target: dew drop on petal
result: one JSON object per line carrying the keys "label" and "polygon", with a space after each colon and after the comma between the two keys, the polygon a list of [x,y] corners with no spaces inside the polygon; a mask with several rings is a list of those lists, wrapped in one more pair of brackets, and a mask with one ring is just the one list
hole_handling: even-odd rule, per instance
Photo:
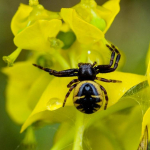
{"label": "dew drop on petal", "polygon": [[48,110],[52,111],[57,109],[61,107],[62,107],[62,103],[63,105],[62,100],[61,100],[57,98],[51,98],[47,103],[47,110]]}

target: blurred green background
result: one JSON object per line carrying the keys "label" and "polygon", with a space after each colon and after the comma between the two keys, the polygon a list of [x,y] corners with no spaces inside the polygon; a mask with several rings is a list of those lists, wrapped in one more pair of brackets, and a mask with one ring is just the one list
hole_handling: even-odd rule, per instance
{"label": "blurred green background", "polygon": [[[121,3],[121,11],[120,11],[106,35],[106,39],[110,41],[120,49],[123,51],[126,57],[125,65],[123,66],[122,71],[140,74],[145,75],[146,71],[146,64],[145,62],[150,40],[150,0],[122,0]],[[24,135],[19,133],[20,127],[18,126],[10,119],[5,110],[5,90],[7,82],[7,77],[0,72],[0,150],[19,150],[21,141]],[[0,0],[0,21],[1,19],[0,28],[0,59],[0,68],[7,66],[2,60],[2,55],[8,55],[16,49],[15,45],[13,43],[13,35],[10,29],[10,25],[11,19],[15,13],[18,8],[19,4],[22,3],[28,4],[28,0],[14,0],[16,1],[8,0]],[[48,126],[37,131],[36,133],[38,142],[39,142],[41,147],[45,145],[43,150],[48,150],[53,140],[52,137],[57,129],[57,125],[52,126]],[[53,11],[59,11],[63,7],[70,7],[78,3],[80,1],[78,0],[40,0],[40,3],[47,9]],[[26,52],[22,52],[17,61],[23,59]],[[100,5],[106,1],[102,0],[95,0]],[[42,149],[39,147],[37,148],[40,150]]]}

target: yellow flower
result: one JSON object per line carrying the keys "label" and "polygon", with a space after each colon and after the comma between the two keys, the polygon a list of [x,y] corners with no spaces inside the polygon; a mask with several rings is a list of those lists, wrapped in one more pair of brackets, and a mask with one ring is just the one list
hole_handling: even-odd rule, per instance
{"label": "yellow flower", "polygon": [[31,6],[21,4],[18,10],[14,16],[11,23],[11,29],[15,36],[14,41],[15,45],[18,47],[12,54],[8,56],[4,56],[2,59],[8,63],[8,66],[12,66],[14,62],[22,50],[22,49],[31,50],[43,51],[48,52],[52,54],[54,53],[54,49],[58,49],[62,47],[63,43],[55,38],[59,31],[61,27],[62,23],[60,20],[59,14],[45,10],[43,6],[37,3],[35,3],[31,2],[32,0],[30,2]]}
{"label": "yellow flower", "polygon": [[[75,149],[89,149],[90,148],[95,150],[99,150],[100,147],[105,150],[121,150],[136,149],[138,145],[140,135],[141,123],[141,119],[142,115],[141,114],[141,110],[139,105],[137,105],[137,102],[129,98],[122,98],[121,100],[111,107],[106,110],[108,111],[101,111],[96,113],[91,116],[87,115],[85,115],[83,120],[79,120],[82,121],[82,127],[80,123],[80,126],[84,129],[84,134],[82,138],[81,136],[82,132],[79,132],[79,127],[76,131],[76,127],[79,126],[78,122],[73,122],[71,117],[69,122],[63,122],[60,126],[55,136],[54,145],[51,149],[52,150],[63,149],[61,148],[66,147],[69,149],[73,149],[75,144],[77,145]],[[76,136],[74,136],[78,133],[80,134],[78,137],[78,142],[72,144],[72,140],[77,141]],[[82,144],[84,148],[81,148],[81,144]],[[77,117],[80,117],[81,113],[80,115]]]}
{"label": "yellow flower", "polygon": [[[105,38],[105,34],[109,28],[113,21],[115,17],[118,13],[120,9],[119,2],[121,1],[117,0],[111,0],[105,3],[101,6],[98,6],[94,0],[81,0],[81,2],[72,8],[62,8],[60,14],[63,19],[69,26],[75,34],[78,40],[74,43],[69,52],[70,54],[71,62],[73,61],[73,57],[76,58],[76,65],[80,62],[87,62],[85,61],[91,62],[90,57],[95,57],[99,64],[107,63],[108,62],[107,55],[110,55],[110,51],[106,48],[105,44],[111,44]],[[123,66],[124,60],[124,56],[122,52],[121,51],[122,55],[121,61],[119,67]],[[88,55],[89,60],[85,59],[87,58],[86,56]],[[102,27],[103,29],[100,28]]]}
{"label": "yellow flower", "polygon": [[[115,17],[119,11],[119,0],[110,0],[101,6],[97,6],[94,0],[83,0],[77,5],[72,8],[62,8],[61,13],[62,19],[67,23],[62,25],[62,23],[58,14],[45,10],[42,5],[39,5],[37,0],[30,0],[30,6],[24,5],[22,4],[12,20],[11,28],[15,36],[14,41],[15,45],[19,47],[14,53],[9,56],[12,58],[4,57],[4,59],[10,61],[10,65],[12,65],[22,49],[33,50],[32,55],[25,61],[16,63],[13,68],[4,68],[3,72],[8,75],[9,80],[8,85],[6,90],[7,100],[6,104],[7,110],[11,118],[17,123],[22,125],[21,133],[28,128],[29,130],[28,135],[26,139],[31,138],[32,143],[35,143],[32,129],[27,127],[32,126],[36,127],[41,124],[61,123],[60,128],[57,133],[55,139],[54,144],[51,150],[58,150],[73,142],[73,144],[69,148],[73,150],[83,149],[86,144],[89,145],[95,150],[102,146],[104,150],[123,149],[135,149],[138,145],[138,141],[140,137],[141,117],[136,117],[141,115],[140,106],[144,107],[142,101],[138,101],[143,105],[138,106],[136,101],[132,101],[134,99],[131,95],[135,94],[134,90],[138,88],[141,83],[145,83],[147,79],[145,76],[117,71],[105,74],[99,74],[98,77],[123,81],[120,83],[105,83],[97,81],[99,84],[105,87],[109,97],[108,108],[106,111],[98,111],[97,113],[90,115],[84,114],[78,111],[73,105],[72,97],[73,91],[68,98],[65,107],[62,106],[66,93],[68,92],[67,85],[73,78],[60,78],[52,76],[45,72],[33,66],[33,63],[56,70],[61,70],[73,68],[76,68],[79,62],[92,63],[97,60],[98,65],[105,64],[109,64],[111,56],[110,52],[106,46],[106,44],[111,44],[105,38],[105,34]],[[133,143],[128,142],[128,138],[134,138],[135,131],[138,131]],[[138,126],[133,130],[131,129],[132,125],[136,125],[138,122]],[[68,40],[68,35],[72,37]],[[123,59],[121,58],[121,63],[123,63]],[[101,110],[105,109],[102,106]],[[116,137],[112,136],[115,133]]]}
{"label": "yellow flower", "polygon": [[85,44],[89,44],[98,42],[99,40],[104,38],[104,35],[110,26],[113,21],[115,17],[119,11],[120,10],[119,3],[120,0],[110,0],[101,6],[97,6],[97,5],[94,0],[82,0],[81,2],[74,7],[72,8],[62,8],[61,11],[61,15],[64,21],[69,24],[70,28],[73,30],[77,37],[78,41]]}
{"label": "yellow flower", "polygon": [[[41,53],[37,52],[38,53],[33,55],[28,61],[16,63],[13,68],[6,68],[2,71],[7,74],[9,78],[9,84],[7,87],[7,102],[6,104],[8,113],[14,121],[20,124],[23,124],[21,132],[29,126],[34,123],[34,125],[41,123],[55,123],[57,122],[62,123],[61,127],[58,131],[57,135],[55,138],[55,143],[52,150],[59,149],[63,148],[67,143],[74,141],[74,147],[84,140],[84,136],[82,134],[91,128],[95,128],[95,131],[89,132],[89,134],[99,133],[98,135],[97,139],[102,138],[108,138],[107,131],[109,127],[104,130],[103,134],[98,130],[97,132],[97,127],[93,126],[96,123],[100,130],[102,126],[99,126],[102,122],[103,119],[107,120],[107,116],[113,115],[112,117],[117,119],[116,115],[113,117],[114,113],[122,110],[123,111],[132,106],[137,106],[136,102],[132,102],[132,100],[125,99],[124,101],[120,101],[117,105],[117,101],[123,96],[125,92],[133,86],[145,80],[147,77],[126,73],[120,72],[116,72],[105,74],[98,75],[101,77],[104,77],[110,79],[122,80],[122,83],[99,83],[105,87],[108,93],[109,99],[108,107],[111,107],[106,111],[100,111],[92,115],[92,120],[91,116],[85,115],[81,113],[73,106],[72,95],[70,95],[64,108],[62,106],[63,101],[66,94],[68,90],[66,86],[73,78],[59,78],[51,76],[47,73],[40,70],[31,65],[34,61],[35,62],[40,65],[46,66],[52,68],[58,68],[58,70],[62,70],[61,69],[58,64],[48,63],[46,61],[51,61],[49,57],[46,56]],[[133,112],[134,115],[129,116],[129,117],[134,118],[135,115],[140,113],[139,110],[135,109],[135,113]],[[124,120],[128,118],[122,116],[118,116],[118,120],[122,117],[122,124],[124,124]],[[117,132],[114,127],[116,125],[113,119],[112,122],[113,132]],[[89,140],[95,144],[95,149],[99,146],[90,137]],[[83,139],[77,141],[79,132],[83,137]],[[110,137],[109,142],[115,141],[114,137]],[[64,131],[68,132],[62,139],[62,135],[64,135]],[[124,131],[123,135],[126,131],[124,129],[120,129],[119,131]],[[81,132],[78,131],[84,124],[84,128],[81,128]],[[134,132],[131,132],[129,136],[134,135]],[[76,121],[76,126],[71,124]],[[87,120],[86,126],[85,124],[83,120]],[[113,148],[118,146],[114,143]],[[140,136],[138,133],[136,140]],[[126,130],[130,127],[126,126]],[[139,117],[137,120],[140,123]],[[121,140],[122,143],[126,141]],[[47,66],[46,64],[52,64]],[[99,135],[103,135],[101,138]],[[109,124],[111,122],[108,120]],[[134,148],[135,145],[132,144]],[[118,137],[122,135],[118,135]],[[67,127],[70,126],[70,128]]]}
{"label": "yellow flower", "polygon": [[[39,120],[44,120],[47,122],[61,122],[67,119],[68,118],[73,118],[75,117],[74,112],[75,114],[75,110],[71,107],[66,107],[69,106],[73,106],[72,95],[72,93],[67,100],[65,108],[62,108],[63,101],[68,90],[66,86],[73,78],[60,78],[54,77],[54,78],[49,84],[43,93],[36,106],[31,114],[24,124],[22,128],[22,132],[24,130],[30,125],[34,122],[38,121]],[[143,76],[126,73],[118,72],[113,72],[115,73],[106,74],[102,74],[98,76],[103,77],[104,77],[108,79],[114,79],[122,81],[122,83],[115,83],[117,84],[111,83],[100,83],[101,85],[105,87],[108,93],[109,98],[109,102],[108,107],[112,106],[114,104],[123,96],[125,92],[133,86],[145,80],[147,78]],[[115,91],[113,90],[111,89],[115,89]],[[58,92],[59,90],[59,94],[58,96]],[[64,115],[59,115],[62,114]]]}
{"label": "yellow flower", "polygon": [[56,19],[60,19],[60,17],[58,13],[56,12],[52,12],[47,10],[41,5],[37,3],[36,5],[33,5],[31,2],[29,7],[29,5],[21,4],[20,5],[17,11],[12,19],[11,25],[11,29],[14,35],[16,35],[23,30],[28,26],[39,20],[47,20]]}
{"label": "yellow flower", "polygon": [[144,87],[144,92],[142,93],[144,93],[141,97],[143,101],[143,106],[146,106],[142,109],[143,113],[143,117],[142,128],[141,136],[140,141],[141,139],[141,145],[139,146],[139,150],[140,150],[141,146],[144,150],[148,149],[148,145],[149,139],[148,137],[150,137],[150,117],[149,119],[150,113],[150,104],[149,100],[150,96],[149,92],[150,88],[150,56],[149,58],[150,50],[150,45],[149,48],[147,58],[146,63],[148,67],[147,68],[147,75],[148,85],[147,85],[145,89]]}
{"label": "yellow flower", "polygon": [[18,62],[12,67],[7,67],[2,70],[8,77],[9,82],[8,83],[6,90],[6,99],[7,99],[6,103],[6,107],[7,111],[10,116],[15,122],[22,125],[31,113],[36,104],[40,97],[43,91],[46,87],[49,82],[53,77],[49,77],[49,75],[42,72],[36,68],[32,66],[32,63],[35,62],[40,65],[49,66],[47,67],[52,67],[57,65],[56,61],[54,65],[52,62],[53,59],[49,56],[49,57],[43,53],[36,52],[31,55],[26,61]]}
{"label": "yellow flower", "polygon": [[[77,67],[78,65],[78,63],[82,62],[93,63],[95,60],[97,63],[98,64],[108,64],[110,60],[111,51],[106,47],[106,44],[110,45],[110,42],[108,42],[104,39],[102,40],[101,40],[97,43],[91,45],[87,45],[83,44],[80,43],[76,40],[69,49],[70,50],[66,53],[69,55],[69,59],[72,67]],[[119,51],[121,55],[121,58],[119,62],[119,65],[117,69],[118,70],[122,67],[125,61],[125,57],[124,53],[120,50]]]}
{"label": "yellow flower", "polygon": [[[57,46],[57,42],[55,45],[52,45],[50,40],[57,35],[60,29],[62,24],[60,20],[56,19],[53,19],[49,21],[47,20],[41,20],[37,21],[33,24],[28,27],[15,36],[14,41],[15,45],[23,49],[30,50],[45,51],[50,53],[53,54],[56,46]],[[56,41],[54,38],[53,41]]]}

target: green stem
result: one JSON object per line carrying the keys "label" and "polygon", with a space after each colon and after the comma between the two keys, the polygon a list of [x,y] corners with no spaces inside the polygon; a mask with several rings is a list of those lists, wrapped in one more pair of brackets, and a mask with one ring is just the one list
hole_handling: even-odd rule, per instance
{"label": "green stem", "polygon": [[30,6],[34,6],[39,4],[39,1],[37,0],[29,0],[29,4]]}
{"label": "green stem", "polygon": [[72,142],[74,133],[74,126],[73,128],[68,130],[68,132],[62,137],[64,138],[62,138],[58,141],[57,141],[55,145],[54,143],[54,146],[49,150],[59,150],[64,148]]}
{"label": "green stem", "polygon": [[64,69],[69,69],[70,67],[66,60],[63,58],[59,52],[56,52],[53,54],[56,59],[63,68]]}
{"label": "green stem", "polygon": [[76,123],[76,130],[75,134],[73,147],[72,150],[83,150],[82,145],[83,138],[84,128],[84,114],[78,111],[77,110]]}
{"label": "green stem", "polygon": [[22,142],[22,143],[25,147],[35,149],[37,145],[37,144],[34,133],[33,128],[30,126],[26,131],[25,137]]}
{"label": "green stem", "polygon": [[95,2],[95,0],[81,0],[82,3],[88,3]]}
{"label": "green stem", "polygon": [[14,61],[16,60],[22,50],[21,48],[17,48],[15,51],[8,56],[3,56],[3,60],[7,63],[9,67],[13,66]]}
{"label": "green stem", "polygon": [[81,3],[84,5],[91,6],[89,7],[95,8],[97,6],[97,2],[96,4],[95,0],[81,0]]}

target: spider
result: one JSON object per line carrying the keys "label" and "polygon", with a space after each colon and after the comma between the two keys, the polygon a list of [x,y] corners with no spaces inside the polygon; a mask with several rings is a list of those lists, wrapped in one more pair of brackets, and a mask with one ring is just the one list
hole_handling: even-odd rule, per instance
{"label": "spider", "polygon": [[[80,111],[87,114],[91,114],[99,110],[103,104],[104,98],[105,100],[104,110],[106,110],[108,103],[108,97],[107,92],[103,86],[98,84],[95,80],[100,80],[98,81],[117,83],[121,82],[123,81],[107,79],[98,77],[96,77],[97,74],[102,73],[107,73],[115,71],[118,66],[118,62],[119,62],[121,56],[119,52],[115,47],[114,45],[108,46],[110,45],[106,45],[109,49],[111,52],[111,57],[109,65],[95,65],[98,63],[94,62],[93,64],[89,63],[79,63],[78,66],[80,68],[66,69],[68,70],[57,71],[34,64],[33,65],[47,72],[51,75],[53,75],[57,77],[68,77],[77,76],[78,78],[71,81],[66,87],[70,88],[66,95],[63,104],[63,108],[65,105],[66,101],[70,94],[73,89],[74,89],[73,101],[76,108]],[[117,55],[114,63],[115,53],[117,53]],[[114,66],[112,68],[113,62]]]}

